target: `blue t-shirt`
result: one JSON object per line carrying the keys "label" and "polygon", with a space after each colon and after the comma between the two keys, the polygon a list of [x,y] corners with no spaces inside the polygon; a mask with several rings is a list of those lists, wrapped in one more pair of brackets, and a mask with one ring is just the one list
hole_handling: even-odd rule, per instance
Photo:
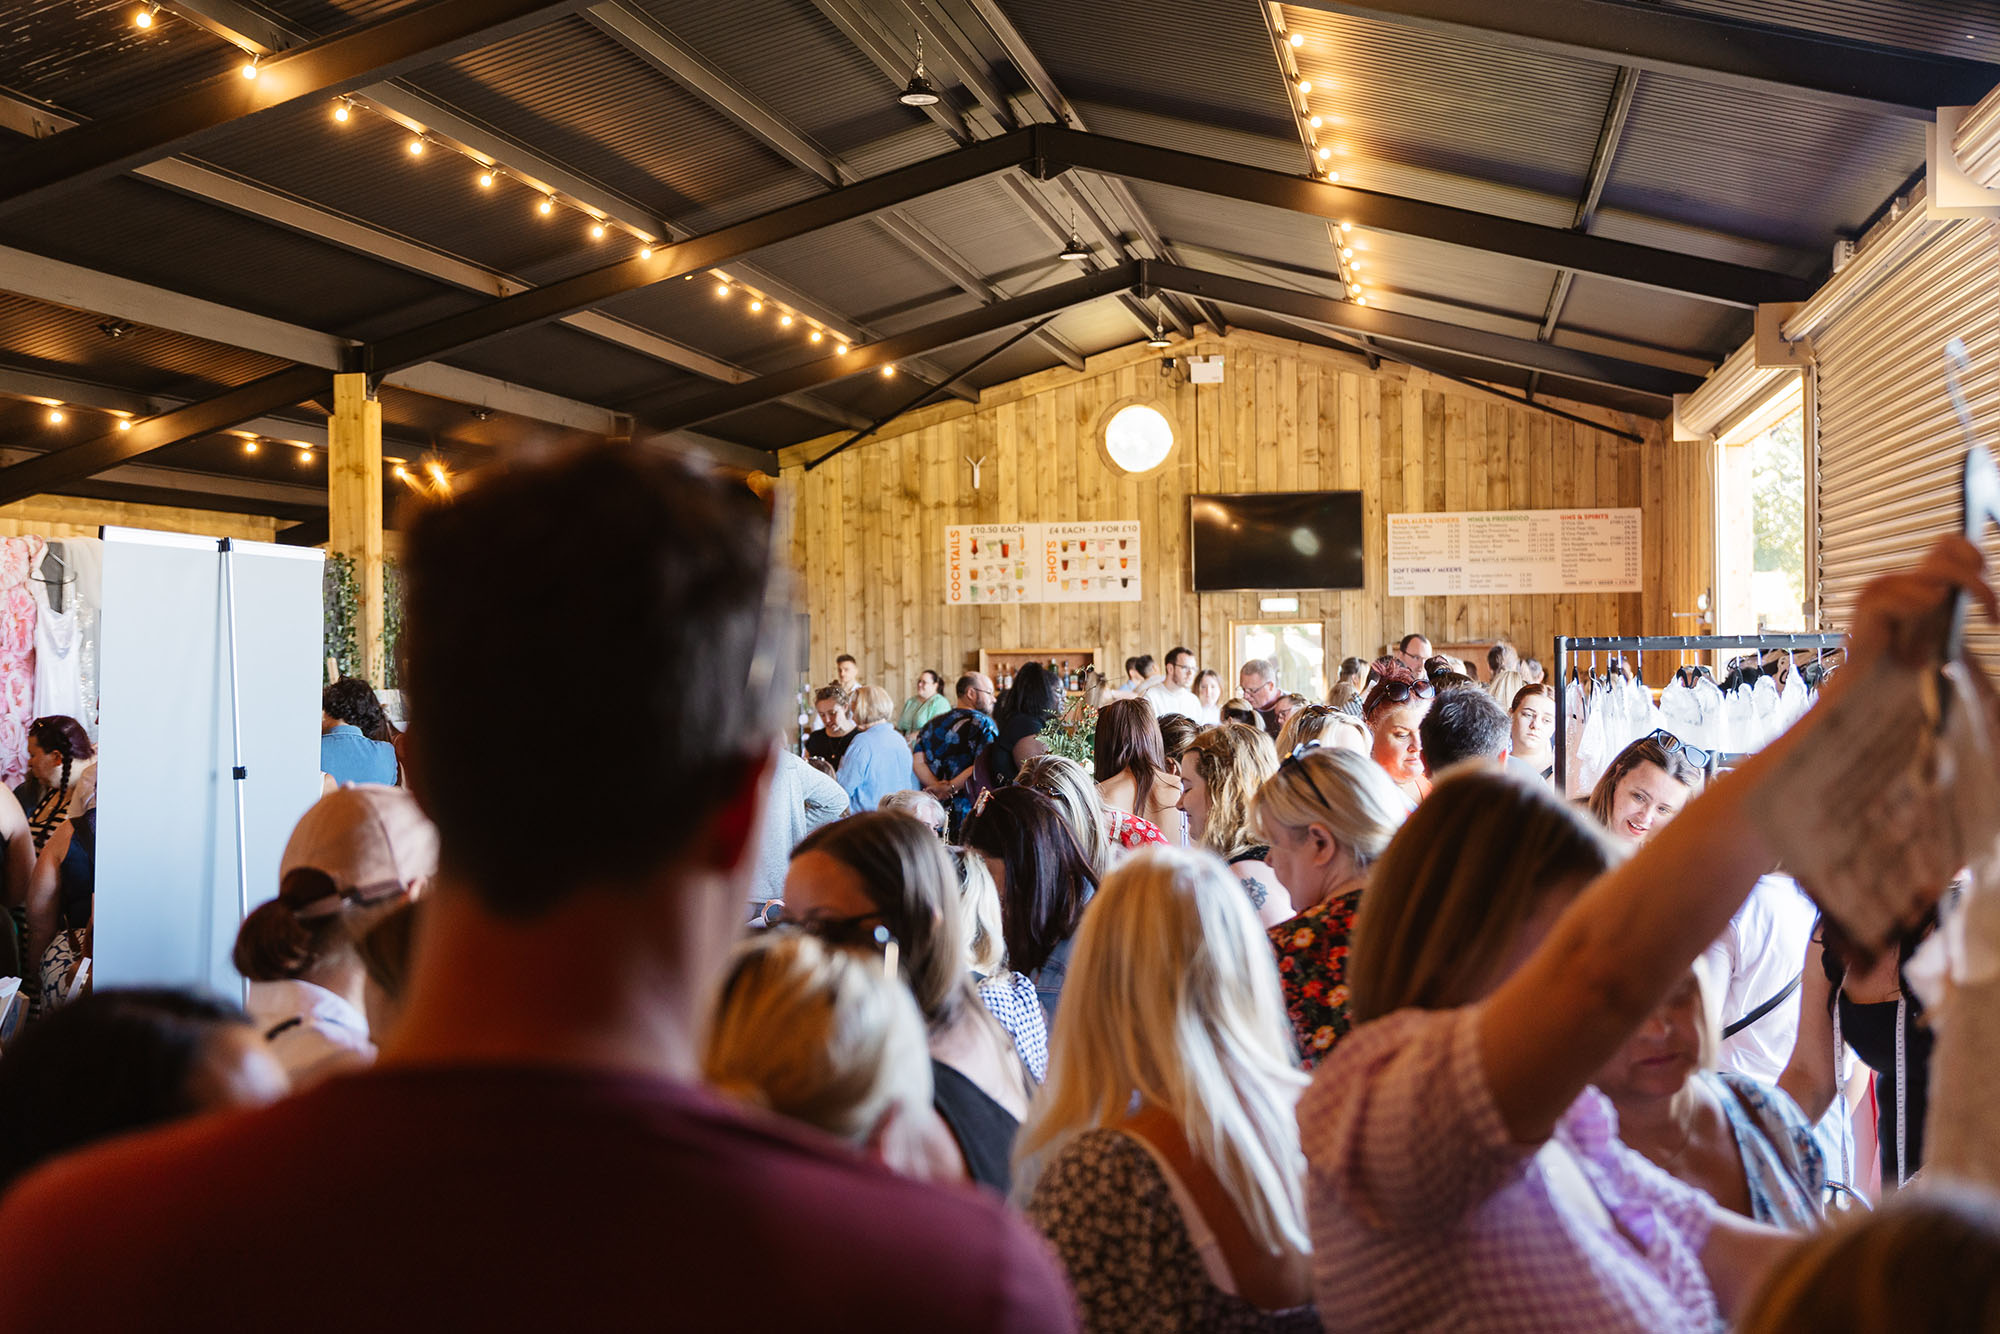
{"label": "blue t-shirt", "polygon": [[839,765],[837,780],[848,796],[851,811],[873,811],[882,797],[892,792],[914,789],[916,783],[909,745],[891,725],[878,724],[859,730],[847,747]]}
{"label": "blue t-shirt", "polygon": [[394,748],[390,743],[371,740],[353,725],[342,723],[322,735],[321,770],[340,783],[365,783],[393,785],[397,777],[397,760]]}
{"label": "blue t-shirt", "polygon": [[[990,715],[971,709],[957,708],[929,722],[919,734],[914,747],[915,753],[921,755],[933,775],[940,781],[953,778],[973,766],[979,753],[997,737],[997,727]],[[962,821],[971,810],[971,797],[963,788],[952,795],[950,804],[956,821]]]}

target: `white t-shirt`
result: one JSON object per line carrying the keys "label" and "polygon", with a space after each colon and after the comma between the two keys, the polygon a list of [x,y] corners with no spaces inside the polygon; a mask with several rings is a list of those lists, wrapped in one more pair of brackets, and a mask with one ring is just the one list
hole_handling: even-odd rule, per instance
{"label": "white t-shirt", "polygon": [[366,1017],[338,994],[302,979],[249,983],[244,1008],[265,1036],[272,1054],[285,1069],[295,1093],[333,1076],[366,1068],[373,1063],[377,1052],[371,1041]]}
{"label": "white t-shirt", "polygon": [[1163,717],[1170,714],[1181,714],[1199,723],[1201,707],[1198,697],[1190,690],[1173,688],[1163,681],[1146,690],[1142,697],[1153,707],[1156,717]]}
{"label": "white t-shirt", "polygon": [[[1716,967],[1715,976],[1728,978],[1717,1016],[1721,1027],[1731,1025],[1784,989],[1801,971],[1817,911],[1811,901],[1788,875],[1774,874],[1761,877],[1722,935],[1705,953]],[[1774,1085],[1789,1061],[1797,1036],[1799,1007],[1796,992],[1756,1022],[1722,1043],[1717,1065],[1724,1071],[1732,1071]]]}

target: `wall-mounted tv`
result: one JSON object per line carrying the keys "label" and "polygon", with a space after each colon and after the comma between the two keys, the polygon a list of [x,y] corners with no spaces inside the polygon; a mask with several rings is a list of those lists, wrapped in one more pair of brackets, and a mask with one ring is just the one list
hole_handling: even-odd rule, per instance
{"label": "wall-mounted tv", "polygon": [[1357,490],[1242,494],[1198,494],[1190,497],[1190,522],[1194,588],[1198,591],[1277,589],[1358,589],[1364,586],[1362,493]]}

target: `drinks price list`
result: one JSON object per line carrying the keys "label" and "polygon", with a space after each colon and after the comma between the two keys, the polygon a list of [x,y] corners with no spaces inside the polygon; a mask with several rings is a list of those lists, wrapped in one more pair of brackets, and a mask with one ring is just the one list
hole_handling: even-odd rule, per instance
{"label": "drinks price list", "polygon": [[1388,515],[1389,596],[1437,596],[1639,591],[1642,586],[1641,510],[1624,509],[1457,512]]}
{"label": "drinks price list", "polygon": [[1141,594],[1141,527],[1139,521],[1083,521],[1066,523],[951,525],[946,528],[945,602],[947,606],[1066,602],[1139,601]]}

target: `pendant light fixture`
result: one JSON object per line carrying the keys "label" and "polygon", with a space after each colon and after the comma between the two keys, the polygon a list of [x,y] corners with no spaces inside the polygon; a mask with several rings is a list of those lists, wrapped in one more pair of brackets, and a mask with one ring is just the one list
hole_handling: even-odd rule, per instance
{"label": "pendant light fixture", "polygon": [[941,99],[936,88],[927,75],[923,59],[923,36],[920,29],[917,34],[916,61],[912,76],[897,100],[903,105],[920,108],[938,104]]}
{"label": "pendant light fixture", "polygon": [[1078,233],[1075,223],[1074,207],[1071,209],[1071,226],[1068,239],[1057,257],[1062,261],[1081,262],[1090,259],[1091,252]]}
{"label": "pendant light fixture", "polygon": [[1163,317],[1156,309],[1156,323],[1154,332],[1147,342],[1146,346],[1151,349],[1163,349],[1171,346],[1171,341],[1165,331]]}

